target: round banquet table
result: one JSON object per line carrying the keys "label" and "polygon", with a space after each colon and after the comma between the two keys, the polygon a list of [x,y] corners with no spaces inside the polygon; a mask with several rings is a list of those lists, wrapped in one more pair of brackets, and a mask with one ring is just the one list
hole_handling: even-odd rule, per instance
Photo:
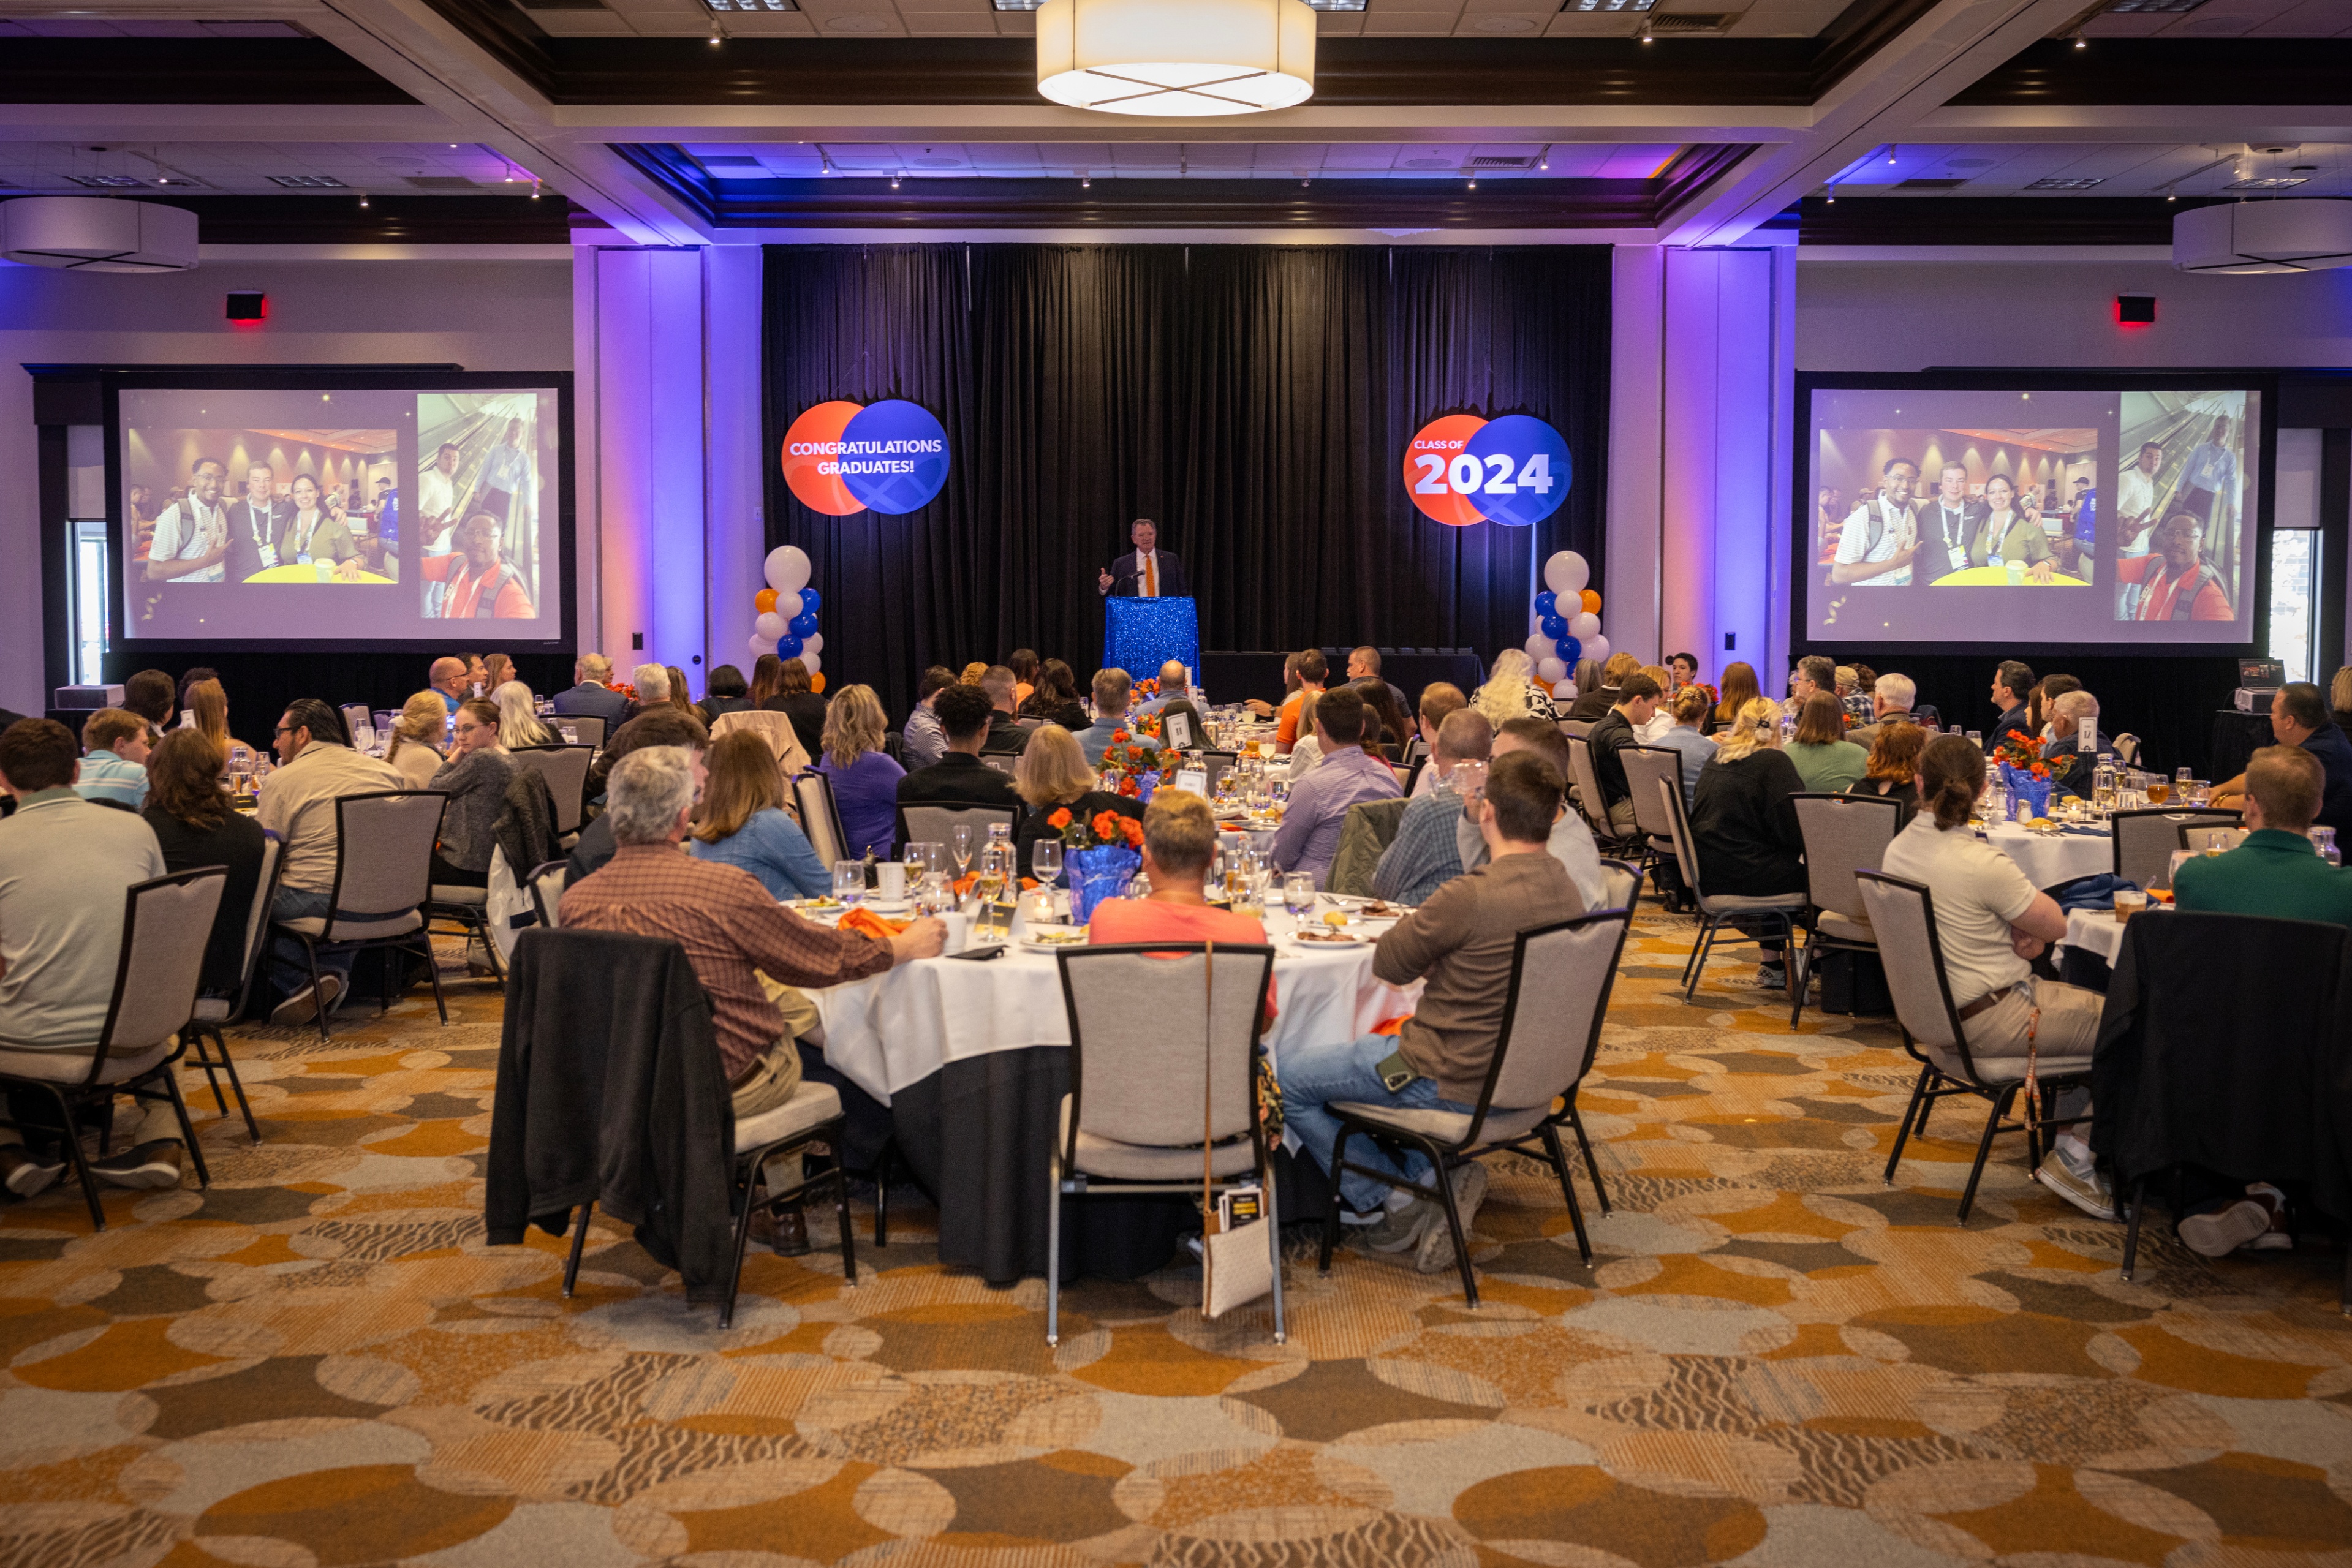
{"label": "round banquet table", "polygon": [[2055,571],[2049,583],[2037,583],[2030,576],[2021,584],[2011,584],[2004,569],[1987,566],[1962,569],[1935,579],[1930,586],[2090,586],[2085,580]]}
{"label": "round banquet table", "polygon": [[[1046,1271],[1048,1155],[1069,1082],[1069,1034],[1057,964],[1052,954],[1018,946],[1024,918],[1005,956],[983,962],[945,957],[900,966],[866,980],[806,992],[824,1025],[824,1064],[890,1109],[898,1153],[938,1202],[940,1261],[974,1270],[993,1285]],[[1274,946],[1278,1015],[1263,1040],[1277,1072],[1286,1044],[1351,1040],[1414,1008],[1421,987],[1392,988],[1372,976],[1372,945],[1307,946],[1290,938],[1297,922],[1277,908],[1264,920]],[[1138,1228],[1136,1211],[1156,1201],[1089,1198],[1065,1207],[1063,1272],[1133,1276],[1163,1263],[1180,1231],[1198,1228],[1188,1200],[1156,1200],[1163,1221]]]}
{"label": "round banquet table", "polygon": [[2104,831],[2065,830],[2054,834],[2035,834],[2014,823],[2003,823],[1987,831],[1983,837],[2017,863],[2035,887],[2046,889],[2078,877],[2111,872],[2114,866],[2113,835]]}
{"label": "round banquet table", "polygon": [[[298,563],[269,568],[249,575],[241,581],[247,583],[320,583],[314,566],[306,566]],[[331,578],[328,583],[391,584],[394,579],[362,570],[355,579]]]}

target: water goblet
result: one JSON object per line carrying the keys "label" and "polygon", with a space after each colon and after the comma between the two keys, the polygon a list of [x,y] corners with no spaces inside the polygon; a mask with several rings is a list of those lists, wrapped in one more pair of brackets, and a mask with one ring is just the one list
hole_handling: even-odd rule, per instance
{"label": "water goblet", "polygon": [[854,906],[862,902],[866,892],[864,864],[862,861],[845,860],[835,862],[833,869],[833,894],[844,906]]}
{"label": "water goblet", "polygon": [[1312,875],[1304,872],[1292,872],[1284,876],[1282,884],[1285,907],[1294,918],[1303,920],[1312,912],[1316,895]]}
{"label": "water goblet", "polygon": [[974,835],[972,825],[960,822],[952,827],[950,832],[950,843],[959,881],[966,874],[972,858]]}
{"label": "water goblet", "polygon": [[1064,844],[1060,840],[1049,837],[1037,840],[1033,848],[1032,856],[1034,874],[1040,884],[1052,886],[1060,876],[1064,862]]}

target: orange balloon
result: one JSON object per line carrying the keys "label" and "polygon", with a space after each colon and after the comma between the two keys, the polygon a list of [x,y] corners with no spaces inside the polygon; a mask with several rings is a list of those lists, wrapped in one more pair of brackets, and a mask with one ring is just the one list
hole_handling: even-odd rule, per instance
{"label": "orange balloon", "polygon": [[1581,592],[1581,605],[1584,612],[1597,614],[1601,611],[1602,602],[1601,594],[1596,591],[1588,588]]}
{"label": "orange balloon", "polygon": [[772,589],[763,589],[755,595],[755,606],[758,612],[764,613],[774,612],[778,598],[778,591]]}
{"label": "orange balloon", "polygon": [[825,688],[825,675],[820,672],[809,676],[812,692],[821,695]]}

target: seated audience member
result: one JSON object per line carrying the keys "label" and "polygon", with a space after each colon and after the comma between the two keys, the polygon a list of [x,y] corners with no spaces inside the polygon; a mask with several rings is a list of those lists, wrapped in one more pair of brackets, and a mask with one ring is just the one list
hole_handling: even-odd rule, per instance
{"label": "seated audience member", "polygon": [[1075,821],[1087,821],[1104,810],[1139,820],[1145,814],[1139,801],[1097,788],[1097,775],[1076,737],[1057,725],[1047,724],[1034,732],[1017,762],[1013,778],[1015,789],[1026,810],[1016,829],[1015,846],[1020,874],[1034,876],[1033,846],[1042,840],[1058,838],[1062,830],[1049,820],[1066,810]]}
{"label": "seated audience member", "polygon": [[432,881],[438,884],[486,886],[491,855],[496,844],[494,830],[517,766],[500,744],[498,706],[484,699],[470,699],[458,709],[453,749],[427,787],[447,794],[437,848],[432,862]]}
{"label": "seated audience member", "polygon": [[[1143,814],[1142,873],[1150,881],[1150,894],[1145,898],[1106,898],[1097,904],[1087,927],[1090,943],[1131,944],[1158,940],[1259,945],[1269,940],[1260,920],[1206,902],[1205,883],[1217,842],[1216,828],[1206,800],[1171,787],[1159,789]],[[1264,1012],[1268,1024],[1276,1017],[1276,987],[1270,974]]]}
{"label": "seated audience member", "polygon": [[824,751],[816,768],[830,780],[836,808],[847,841],[845,847],[848,858],[889,858],[895,848],[898,787],[908,772],[882,749],[887,721],[881,704],[870,686],[853,685],[843,688],[829,704],[823,735]]}
{"label": "seated audience member", "polygon": [[1909,677],[1892,673],[1875,677],[1872,689],[1872,714],[1868,723],[1849,732],[1847,738],[1867,748],[1875,742],[1877,727],[1889,724],[1903,723],[1928,728],[1925,720],[1913,710],[1916,696],[1916,684]]}
{"label": "seated audience member", "polygon": [[1377,675],[1349,683],[1364,697],[1368,716],[1364,747],[1391,764],[1401,764],[1413,730],[1403,706],[1395,700],[1392,688]]}
{"label": "seated audience member", "polygon": [[[2030,960],[2065,935],[2066,916],[2049,894],[2035,888],[2013,861],[1972,832],[1968,822],[1974,804],[1988,788],[1984,752],[1963,737],[1947,735],[1929,739],[1922,754],[1917,779],[1920,810],[1884,853],[1885,873],[1927,886],[1932,898],[1946,979],[1974,1059],[2021,1060],[2032,1044],[2042,1059],[2089,1058],[2097,1034],[2103,998],[2094,991],[2033,977]],[[2042,1183],[2087,1213],[2107,1220],[2116,1218],[2111,1188],[2092,1160],[2085,1124],[2063,1129],[2039,1170]],[[2078,1088],[2060,1093],[2054,1113],[2063,1119],[2088,1112],[2088,1092]]]}
{"label": "seated audience member", "polygon": [[1822,655],[1811,655],[1798,660],[1792,670],[1790,682],[1790,698],[1782,707],[1783,714],[1793,720],[1801,716],[1805,703],[1814,695],[1827,695],[1835,700],[1835,667],[1832,661]]}
{"label": "seated audience member", "polygon": [[2084,690],[2083,683],[2072,674],[2055,674],[2042,676],[2027,697],[2027,718],[2035,737],[2046,741],[2054,736],[2053,719],[2056,699],[2067,692]]}
{"label": "seated audience member", "polygon": [[1730,727],[1745,705],[1761,695],[1756,673],[1752,665],[1743,661],[1735,661],[1723,667],[1719,698],[1706,726],[1707,734],[1713,735]]}
{"label": "seated audience member", "polygon": [[698,714],[707,727],[715,723],[721,715],[750,710],[752,706],[748,693],[748,684],[739,666],[728,664],[713,668],[707,678],[705,697],[697,706]]}
{"label": "seated audience member", "polygon": [[1074,673],[1066,662],[1055,658],[1046,660],[1041,664],[1032,694],[1021,705],[1020,716],[1056,724],[1075,735],[1087,727],[1089,721],[1083,705],[1079,700]]}
{"label": "seated audience member", "polygon": [[831,870],[820,861],[803,831],[784,810],[784,784],[776,758],[763,738],[754,731],[740,730],[715,738],[708,751],[708,773],[686,849],[697,859],[735,866],[754,876],[772,897],[780,899],[819,897],[831,892]]}
{"label": "seated audience member", "polygon": [[[1446,717],[1468,706],[1468,699],[1459,687],[1445,682],[1433,682],[1423,690],[1416,716],[1415,738],[1418,744],[1418,755],[1433,754],[1437,736]],[[1425,767],[1414,780],[1412,793],[1419,795],[1434,787],[1434,779]]]}
{"label": "seated audience member", "polygon": [[2332,678],[2328,700],[2332,718],[2338,727],[2352,734],[2352,664],[2339,668]]}
{"label": "seated audience member", "polygon": [[1929,737],[1928,732],[1917,724],[1889,721],[1875,727],[1875,737],[1862,778],[1847,787],[1846,793],[1853,796],[1892,798],[1904,803],[1905,819],[1921,804],[1916,778],[1920,756]]}
{"label": "seated audience member", "polygon": [[507,750],[561,745],[561,737],[537,716],[535,697],[527,685],[511,679],[493,688],[490,699],[499,712],[499,744]]}
{"label": "seated audience member", "polygon": [[1634,727],[1635,742],[1645,746],[1654,744],[1675,726],[1671,695],[1671,673],[1664,665],[1643,665],[1639,672],[1655,683],[1659,695],[1654,701],[1652,716],[1648,721]]}
{"label": "seated audience member", "polygon": [[1287,755],[1301,735],[1310,733],[1301,720],[1301,704],[1309,693],[1319,695],[1325,688],[1329,668],[1321,650],[1309,648],[1290,655],[1286,662],[1286,682],[1289,690],[1276,715],[1276,753]]}
{"label": "seated audience member", "polygon": [[1514,717],[1531,716],[1555,721],[1559,716],[1547,688],[1534,679],[1534,664],[1523,648],[1512,648],[1496,654],[1487,679],[1470,698],[1470,706],[1476,707],[1497,728]]}
{"label": "seated audience member", "polygon": [[1417,906],[1440,886],[1463,873],[1455,826],[1465,820],[1465,791],[1457,784],[1464,763],[1476,763],[1468,778],[1473,786],[1481,781],[1495,742],[1484,715],[1464,707],[1449,715],[1440,727],[1437,741],[1422,776],[1434,780],[1430,791],[1414,795],[1401,818],[1395,837],[1383,852],[1375,870],[1372,890],[1376,897]]}
{"label": "seated audience member", "polygon": [[1843,707],[1833,695],[1817,690],[1806,699],[1786,753],[1808,791],[1842,792],[1864,776],[1869,755],[1867,749],[1846,737]]}
{"label": "seated audience member", "polygon": [[75,789],[86,800],[137,813],[143,809],[149,788],[145,762],[149,754],[148,722],[142,717],[114,707],[95,711],[83,723],[82,737],[85,752]]}
{"label": "seated audience member", "polygon": [[[2325,777],[2321,804],[2314,819],[2316,825],[2334,828],[2340,833],[2352,833],[2352,742],[2331,717],[2317,685],[2308,683],[2289,683],[2273,696],[2269,716],[2273,737],[2278,744],[2299,747],[2313,755],[2321,764]],[[2245,797],[2245,778],[2242,774],[2214,788],[2211,804],[2237,809]]]}
{"label": "seated audience member", "polygon": [[1874,718],[1874,693],[1864,689],[1858,669],[1852,665],[1837,665],[1834,671],[1835,695],[1851,726],[1867,725]]}
{"label": "seated audience member", "polygon": [[2098,736],[2095,750],[2085,750],[2086,729],[2095,727],[2100,709],[2095,696],[2078,686],[2057,694],[2050,709],[2049,737],[2043,744],[2042,758],[2058,787],[2078,796],[2087,797],[2092,794],[2097,758],[2114,755],[2109,737]]}
{"label": "seated audience member", "polygon": [[[698,718],[665,706],[625,724],[613,734],[592,766],[586,789],[591,800],[600,800],[607,794],[610,772],[630,753],[644,747],[676,747],[685,751],[697,768],[698,784],[710,737]],[[611,825],[600,815],[583,828],[577,843],[567,859],[567,887],[608,862],[616,846]]]}
{"label": "seated audience member", "polygon": [[1984,733],[1986,739],[1998,747],[2003,737],[2013,731],[2031,739],[2035,737],[2027,705],[2029,695],[2038,680],[2031,667],[2020,660],[2001,661],[1991,678],[1989,701],[2000,711],[2000,717]]}
{"label": "seated audience member", "polygon": [[[18,809],[0,824],[0,1050],[90,1054],[105,1028],[119,968],[127,889],[168,873],[154,831],[136,815],[101,808],[77,795],[73,786],[79,766],[72,732],[47,718],[25,718],[0,734],[0,783]],[[0,1124],[0,1177],[17,1197],[31,1197],[57,1182],[66,1166],[62,1157],[26,1149],[24,1133],[52,1144],[64,1129]],[[183,1148],[175,1138],[147,1142],[94,1165],[99,1176],[115,1185],[145,1187],[177,1186]],[[49,1104],[18,1096],[14,1105]]]}
{"label": "seated audience member", "polygon": [[978,686],[990,666],[983,661],[973,661],[964,665],[959,676],[960,684]]}
{"label": "seated audience member", "polygon": [[1156,694],[1130,705],[1130,713],[1137,716],[1159,713],[1171,703],[1189,701],[1190,672],[1182,661],[1169,659],[1162,664],[1155,674]]}
{"label": "seated audience member", "polygon": [[685,671],[678,666],[669,665],[665,668],[668,679],[669,699],[673,706],[692,714],[698,718],[702,716],[690,695],[690,690]]}
{"label": "seated audience member", "polygon": [[409,787],[421,789],[428,787],[444,761],[443,750],[449,724],[449,711],[444,706],[440,692],[429,690],[411,695],[393,726],[383,761],[398,769]]}
{"label": "seated audience member", "polygon": [[538,614],[519,570],[502,558],[499,522],[488,515],[478,514],[463,521],[450,535],[453,549],[447,554],[423,557],[417,567],[421,580],[446,584],[440,614],[446,619],[469,619],[480,616],[529,621]]}
{"label": "seated audience member", "polygon": [[1125,670],[1110,666],[1097,671],[1091,683],[1097,716],[1091,724],[1075,734],[1088,763],[1098,767],[1104,755],[1118,734],[1128,728],[1128,709],[1131,695],[1130,677]]}
{"label": "seated audience member", "polygon": [[192,718],[192,727],[205,737],[226,760],[234,760],[237,754],[247,749],[230,733],[227,721],[228,707],[225,689],[217,678],[208,677],[194,684],[188,691],[188,712]]}
{"label": "seated audience member", "polygon": [[1613,831],[1631,836],[1635,827],[1634,809],[1621,754],[1623,747],[1638,744],[1635,732],[1654,716],[1659,690],[1655,680],[1637,668],[1621,675],[1612,706],[1586,734],[1590,758],[1601,797],[1601,804]]}
{"label": "seated audience member", "polygon": [[1299,707],[1301,728],[1287,758],[1286,781],[1293,786],[1313,770],[1322,758],[1322,745],[1314,729],[1313,716],[1324,693],[1318,689],[1304,693]]}
{"label": "seated audience member", "polygon": [[1361,685],[1374,682],[1384,687],[1399,714],[1408,714],[1413,711],[1402,689],[1387,681],[1384,675],[1382,655],[1377,648],[1370,645],[1360,645],[1351,651],[1347,674],[1348,683]]}
{"label": "seated audience member", "polygon": [[[1474,1111],[1501,1027],[1517,936],[1524,930],[1578,916],[1587,906],[1566,871],[1546,850],[1553,821],[1561,810],[1566,784],[1559,770],[1540,756],[1517,754],[1493,760],[1476,809],[1478,831],[1489,852],[1486,863],[1447,883],[1378,941],[1372,972],[1391,986],[1426,981],[1418,1007],[1395,1036],[1374,1033],[1340,1042],[1314,1041],[1286,1049],[1278,1064],[1286,1125],[1328,1174],[1340,1129],[1327,1107],[1331,1102],[1360,1102],[1402,1109]],[[1377,1221],[1359,1234],[1360,1245],[1391,1254],[1412,1249],[1420,1271],[1436,1272],[1453,1262],[1451,1236],[1439,1204],[1349,1172],[1335,1182],[1347,1210]],[[1398,1164],[1369,1138],[1355,1138],[1349,1145],[1354,1161],[1426,1184],[1433,1173],[1425,1156],[1409,1154]],[[1451,1175],[1452,1194],[1465,1233],[1469,1230],[1488,1179],[1483,1165],[1470,1160]],[[1392,1055],[1411,1076],[1401,1084],[1381,1068]]]}
{"label": "seated audience member", "polygon": [[631,684],[636,692],[636,697],[629,711],[629,717],[634,718],[661,706],[677,706],[671,700],[670,679],[667,667],[656,662],[636,664],[631,673]]}
{"label": "seated audience member", "polygon": [[[257,815],[259,825],[280,839],[284,866],[272,915],[277,921],[329,916],[340,847],[337,797],[408,789],[399,770],[349,747],[339,713],[320,699],[301,698],[289,705],[276,727],[274,746],[281,765],[262,783]],[[282,998],[270,1019],[275,1025],[308,1023],[322,1007],[331,1011],[347,988],[352,952],[337,944],[317,944],[320,989],[314,990],[303,945],[290,934],[277,936],[270,957],[270,977]],[[395,912],[346,909],[347,915],[380,915]]]}
{"label": "seated audience member", "polygon": [[2166,518],[2150,535],[2148,554],[2118,559],[2116,576],[2125,585],[2124,616],[2141,622],[2227,622],[2235,619],[2233,610],[2215,568],[2202,557],[2205,521],[2184,511]]}
{"label": "seated audience member", "polygon": [[459,704],[470,695],[468,658],[462,656],[444,656],[434,660],[428,670],[428,686],[441,695],[446,715],[454,716]]}
{"label": "seated audience member", "polygon": [[910,772],[897,785],[898,804],[961,803],[1020,809],[1023,804],[1011,777],[980,759],[994,710],[991,698],[979,687],[960,683],[939,693],[933,704],[946,738],[947,748],[939,762]]}
{"label": "seated audience member", "polygon": [[[1578,683],[1578,695],[1567,711],[1558,716],[1596,724],[1618,701],[1620,688],[1624,678],[1641,668],[1639,659],[1629,653],[1613,653],[1601,666],[1598,685]],[[1538,713],[1536,716],[1551,716]]]}
{"label": "seated audience member", "polygon": [[928,666],[919,681],[917,704],[905,721],[901,735],[902,765],[910,771],[936,763],[946,749],[945,735],[934,710],[934,702],[939,694],[956,683],[953,674],[941,665]]}
{"label": "seated audience member", "polygon": [[[1597,843],[1582,814],[1564,800],[1546,845],[1549,852],[1566,869],[1587,909],[1603,907],[1608,898]],[[1530,717],[1509,720],[1495,734],[1489,762],[1517,752],[1533,750],[1566,779],[1571,764],[1566,737],[1556,722]],[[1486,863],[1488,847],[1467,811],[1455,827],[1461,863],[1466,872]]]}
{"label": "seated audience member", "polygon": [[1018,754],[1026,745],[1031,732],[1022,727],[1015,716],[1015,682],[1010,670],[1003,665],[986,666],[979,685],[992,704],[989,734],[982,750],[986,754]]}
{"label": "seated audience member", "polygon": [[[1807,892],[1801,837],[1789,797],[1804,789],[1803,780],[1787,756],[1778,749],[1779,706],[1769,698],[1756,697],[1743,706],[1727,733],[1717,736],[1717,753],[1702,768],[1689,821],[1702,886],[1706,894],[1760,897]],[[1764,952],[1756,984],[1766,989],[1786,988],[1782,937],[1773,933],[1759,943]],[[1758,920],[1756,929],[1773,930],[1779,923]]]}
{"label": "seated audience member", "polygon": [[456,655],[466,666],[467,672],[460,695],[467,698],[488,695],[489,688],[488,682],[488,666],[484,656],[478,653],[465,652]]}
{"label": "seated audience member", "polygon": [[[607,812],[617,847],[609,863],[567,888],[558,908],[562,926],[628,933],[677,942],[710,999],[713,1030],[737,1119],[749,1117],[787,1103],[801,1082],[802,1063],[795,1038],[815,1031],[815,1010],[795,988],[833,986],[887,970],[898,963],[935,956],[942,950],[945,926],[936,918],[921,918],[887,941],[810,923],[784,907],[752,876],[735,866],[706,861],[677,852],[691,828],[696,764],[683,748],[653,745],[634,750],[613,771]],[[805,1247],[805,1225],[787,1222],[778,1228],[779,1250]],[[780,1186],[797,1179],[797,1168],[769,1176]]]}
{"label": "seated audience member", "polygon": [[1033,650],[1020,647],[1009,654],[1004,662],[1014,676],[1016,704],[1024,704],[1034,690],[1034,681],[1040,666],[1039,655]]}
{"label": "seated audience member", "polygon": [[228,873],[205,957],[200,990],[206,997],[235,998],[243,985],[247,923],[258,885],[266,836],[257,822],[236,812],[218,779],[226,762],[220,751],[198,729],[171,731],[157,745],[148,761],[150,792],[143,816],[160,845],[166,874],[208,866],[224,866]]}
{"label": "seated audience member", "polygon": [[499,687],[519,678],[511,658],[503,653],[493,652],[484,654],[481,661],[483,673],[482,694],[493,697]]}
{"label": "seated audience member", "polygon": [[158,670],[145,670],[134,674],[126,682],[121,709],[144,718],[159,731],[172,727],[177,720],[176,702],[177,685],[167,673]]}
{"label": "seated audience member", "polygon": [[1714,703],[1706,687],[1687,683],[1673,699],[1673,726],[1650,744],[1682,753],[1681,785],[1686,811],[1695,809],[1697,779],[1706,761],[1717,753],[1717,742],[1703,732]]}
{"label": "seated audience member", "polygon": [[764,710],[786,713],[803,747],[812,758],[821,755],[827,704],[824,696],[814,689],[814,680],[803,661],[796,657],[780,660],[773,673],[774,691],[758,704]]}
{"label": "seated audience member", "polygon": [[1669,655],[1665,662],[1672,677],[1670,695],[1678,695],[1685,687],[1699,683],[1699,661],[1695,653],[1681,652]]}
{"label": "seated audience member", "polygon": [[1286,812],[1275,841],[1274,862],[1282,872],[1306,871],[1319,890],[1328,877],[1349,808],[1358,803],[1398,798],[1402,793],[1390,767],[1364,753],[1360,743],[1368,715],[1362,695],[1348,685],[1327,690],[1315,703],[1313,727],[1323,755],[1311,775],[1291,784]]}
{"label": "seated audience member", "polygon": [[610,659],[600,653],[582,653],[575,664],[575,685],[555,695],[552,701],[557,715],[602,717],[608,732],[618,727],[626,717],[627,698],[609,687],[613,667]]}
{"label": "seated audience member", "polygon": [[178,697],[174,723],[181,722],[194,709],[194,693],[196,686],[202,682],[210,681],[219,685],[220,675],[216,669],[209,666],[194,666],[183,673],[177,685]]}

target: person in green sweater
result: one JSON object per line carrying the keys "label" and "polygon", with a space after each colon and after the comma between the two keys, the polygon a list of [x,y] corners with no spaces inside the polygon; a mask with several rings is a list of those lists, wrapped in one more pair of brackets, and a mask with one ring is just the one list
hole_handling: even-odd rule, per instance
{"label": "person in green sweater", "polygon": [[2243,814],[2249,835],[2237,848],[2221,855],[2201,857],[2184,863],[2175,878],[2176,907],[2184,910],[2235,913],[2336,923],[2352,929],[2352,873],[2322,861],[2306,835],[2321,801],[2325,774],[2319,760],[2299,747],[2278,745],[2257,749],[2247,770]]}
{"label": "person in green sweater", "polygon": [[1843,792],[1866,775],[1870,752],[1846,737],[1845,714],[1836,695],[1817,690],[1804,700],[1791,742],[1784,750],[1809,791]]}

